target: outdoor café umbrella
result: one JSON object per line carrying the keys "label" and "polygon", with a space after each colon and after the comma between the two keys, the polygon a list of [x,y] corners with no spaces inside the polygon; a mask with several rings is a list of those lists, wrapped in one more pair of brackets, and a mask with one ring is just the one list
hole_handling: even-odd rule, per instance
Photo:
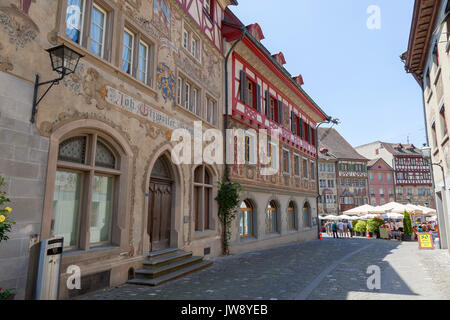
{"label": "outdoor caf\u00e9 umbrella", "polygon": [[361,220],[369,220],[373,219],[377,217],[379,217],[379,215],[375,214],[367,214],[360,217]]}
{"label": "outdoor caf\u00e9 umbrella", "polygon": [[352,217],[347,215],[341,215],[340,217],[339,215],[339,220],[348,220],[352,219]]}
{"label": "outdoor caf\u00e9 umbrella", "polygon": [[423,212],[423,214],[427,215],[430,214],[434,215],[436,214],[436,210],[431,208],[426,207],[418,205],[416,207],[420,208]]}
{"label": "outdoor caf\u00e9 umbrella", "polygon": [[329,215],[325,217],[324,216],[324,220],[339,220],[339,217],[333,215]]}
{"label": "outdoor caf\u00e9 umbrella", "polygon": [[370,213],[370,211],[375,209],[376,208],[370,205],[366,204],[365,205],[348,210],[344,212],[343,211],[344,215],[351,216],[357,216],[366,214]]}
{"label": "outdoor caf\u00e9 umbrella", "polygon": [[404,219],[404,215],[403,215],[399,213],[388,212],[388,213],[383,214],[382,213],[381,218],[386,219]]}
{"label": "outdoor caf\u00e9 umbrella", "polygon": [[437,221],[437,215],[432,215],[434,216],[428,217],[425,219],[429,222]]}

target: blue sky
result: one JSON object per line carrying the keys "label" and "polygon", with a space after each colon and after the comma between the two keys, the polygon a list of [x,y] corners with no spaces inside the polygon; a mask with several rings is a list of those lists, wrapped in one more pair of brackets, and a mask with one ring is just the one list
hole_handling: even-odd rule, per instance
{"label": "blue sky", "polygon": [[[239,0],[239,6],[229,7],[246,25],[256,22],[262,27],[265,38],[262,42],[272,53],[283,52],[287,62],[285,66],[292,75],[302,74],[305,82],[304,89],[329,115],[340,119],[342,123],[337,128],[340,132],[352,145],[356,146],[378,140],[406,143],[408,135],[411,142],[420,148],[425,141],[422,98],[420,88],[411,75],[407,74],[399,57],[407,48],[414,0],[278,0]],[[370,16],[366,11],[370,5],[377,5],[381,10],[381,30],[368,30],[366,23]]]}

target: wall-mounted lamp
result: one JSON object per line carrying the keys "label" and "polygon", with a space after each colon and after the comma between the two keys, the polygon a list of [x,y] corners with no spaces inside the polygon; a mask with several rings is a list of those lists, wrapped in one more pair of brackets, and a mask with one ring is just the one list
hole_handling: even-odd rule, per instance
{"label": "wall-mounted lamp", "polygon": [[[35,116],[37,112],[37,107],[40,102],[54,85],[59,83],[66,75],[69,75],[75,72],[79,62],[79,60],[84,56],[67,47],[63,44],[56,47],[45,50],[49,53],[53,71],[54,71],[60,74],[60,77],[56,79],[40,83],[39,82],[39,75],[36,75],[35,85],[34,89],[33,102],[32,108],[31,123],[35,123]],[[47,84],[51,84],[44,93],[38,100],[37,96],[39,87]]]}

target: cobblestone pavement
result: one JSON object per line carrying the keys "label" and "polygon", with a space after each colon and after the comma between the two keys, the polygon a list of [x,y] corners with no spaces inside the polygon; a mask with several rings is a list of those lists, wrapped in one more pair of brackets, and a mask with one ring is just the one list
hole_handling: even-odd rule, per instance
{"label": "cobblestone pavement", "polygon": [[[261,251],[216,258],[212,267],[157,287],[136,286],[128,284],[84,297],[83,299],[164,300],[269,300],[312,299],[317,300],[328,299],[450,299],[450,256],[446,250],[436,251],[419,251],[417,243],[367,239],[326,239],[319,240]],[[367,286],[368,277],[367,268],[374,265],[381,269],[381,290],[369,290]]]}

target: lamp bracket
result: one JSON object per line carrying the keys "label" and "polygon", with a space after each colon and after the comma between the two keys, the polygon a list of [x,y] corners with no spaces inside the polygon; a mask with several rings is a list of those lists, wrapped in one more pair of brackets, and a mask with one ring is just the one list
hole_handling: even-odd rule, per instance
{"label": "lamp bracket", "polygon": [[[32,108],[31,123],[35,123],[35,116],[37,112],[37,106],[50,90],[54,85],[58,85],[61,80],[65,77],[66,73],[64,72],[63,72],[60,77],[55,79],[43,82],[39,82],[39,76],[37,73],[36,76],[35,84],[34,88],[33,103]],[[43,85],[48,85],[46,84],[50,84],[50,85],[39,99],[38,98],[37,96],[38,92],[38,88]]]}

